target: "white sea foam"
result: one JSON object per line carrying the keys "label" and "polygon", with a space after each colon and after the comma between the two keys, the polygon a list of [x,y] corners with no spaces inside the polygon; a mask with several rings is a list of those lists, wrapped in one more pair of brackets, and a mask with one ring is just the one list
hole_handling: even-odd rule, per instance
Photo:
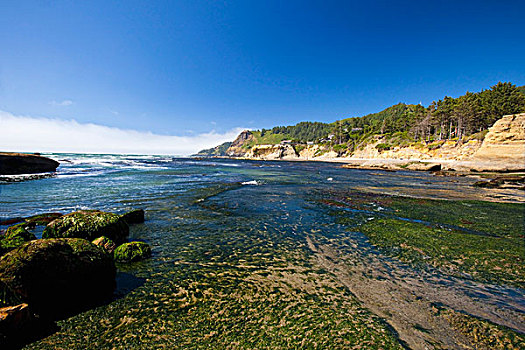
{"label": "white sea foam", "polygon": [[240,184],[245,185],[257,185],[255,186],[261,185],[261,183],[255,180],[252,180],[250,181],[243,182]]}

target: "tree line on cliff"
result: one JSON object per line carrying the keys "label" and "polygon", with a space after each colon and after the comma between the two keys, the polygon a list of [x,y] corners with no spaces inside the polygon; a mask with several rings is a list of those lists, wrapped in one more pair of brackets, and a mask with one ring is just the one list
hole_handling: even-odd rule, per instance
{"label": "tree line on cliff", "polygon": [[525,112],[525,86],[518,87],[509,82],[500,82],[490,88],[475,93],[469,92],[456,98],[447,96],[432,103],[428,106],[400,103],[387,108],[385,110],[360,117],[355,117],[338,120],[332,123],[312,122],[301,122],[295,125],[287,126],[279,126],[254,132],[257,137],[257,143],[269,143],[285,139],[300,143],[313,142],[318,143],[329,142],[338,148],[346,148],[350,151],[358,145],[363,143],[372,135],[383,135],[388,136],[397,143],[421,141],[425,142],[454,139],[461,143],[465,137],[472,137],[478,134],[482,137],[488,128],[497,120],[505,115]]}
{"label": "tree line on cliff", "polygon": [[427,108],[420,104],[416,105],[410,105],[399,103],[380,112],[359,117],[343,119],[329,124],[314,122],[302,122],[293,126],[279,126],[268,130],[262,129],[261,134],[268,132],[286,134],[291,139],[299,142],[303,141],[318,141],[332,135],[335,144],[345,142],[352,138],[351,134],[391,134],[399,132],[406,132],[416,140],[439,140],[455,138],[459,139],[487,129],[497,120],[504,115],[525,112],[525,87],[518,87],[508,82],[504,83],[500,82],[490,88],[476,93],[469,92],[457,98],[446,96],[442,99],[432,102]]}

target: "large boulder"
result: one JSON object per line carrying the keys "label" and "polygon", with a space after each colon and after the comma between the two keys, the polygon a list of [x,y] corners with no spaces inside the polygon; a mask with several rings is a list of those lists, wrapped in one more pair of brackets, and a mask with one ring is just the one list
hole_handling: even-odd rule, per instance
{"label": "large boulder", "polygon": [[6,230],[5,235],[0,236],[0,256],[6,253],[11,250],[20,246],[26,242],[37,239],[35,235],[27,230],[28,226],[32,228],[32,224],[22,223],[10,227]]}
{"label": "large boulder", "polygon": [[34,174],[37,173],[54,172],[59,165],[57,161],[34,154],[10,153],[0,153],[0,175]]}
{"label": "large boulder", "polygon": [[128,212],[120,216],[129,224],[135,224],[144,223],[145,219],[145,213],[143,209],[137,209]]}
{"label": "large boulder", "polygon": [[121,262],[130,262],[142,260],[151,256],[151,248],[147,243],[138,241],[132,241],[134,242],[125,243],[121,245],[116,248],[113,254],[116,261]]}
{"label": "large boulder", "polygon": [[129,233],[129,227],[125,220],[116,214],[93,210],[91,211],[79,211],[68,214],[50,222],[46,227],[43,232],[42,238],[82,238],[91,241],[101,236],[105,236],[118,244],[124,242]]}
{"label": "large boulder", "polygon": [[11,251],[0,258],[0,287],[7,288],[6,292],[17,295],[22,301],[27,303],[39,314],[51,317],[61,317],[77,310],[94,305],[111,297],[115,284],[116,269],[112,257],[101,248],[83,239],[73,238],[64,239],[47,239],[31,241]]}

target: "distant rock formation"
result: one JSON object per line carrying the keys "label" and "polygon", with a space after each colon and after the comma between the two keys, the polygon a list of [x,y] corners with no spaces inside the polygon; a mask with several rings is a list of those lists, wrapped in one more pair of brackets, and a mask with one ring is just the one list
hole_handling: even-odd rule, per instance
{"label": "distant rock formation", "polygon": [[248,143],[253,140],[253,136],[252,132],[248,130],[243,130],[240,134],[232,143],[228,149],[227,148],[226,154],[231,157],[244,157],[249,149],[247,146]]}
{"label": "distant rock formation", "polygon": [[59,162],[36,154],[8,153],[0,153],[0,175],[8,175],[31,174],[50,172],[54,172],[59,165]]}
{"label": "distant rock formation", "polygon": [[224,142],[222,144],[212,148],[206,149],[200,151],[196,154],[193,155],[193,157],[222,157],[227,156],[227,152],[228,148],[232,145],[232,142]]}

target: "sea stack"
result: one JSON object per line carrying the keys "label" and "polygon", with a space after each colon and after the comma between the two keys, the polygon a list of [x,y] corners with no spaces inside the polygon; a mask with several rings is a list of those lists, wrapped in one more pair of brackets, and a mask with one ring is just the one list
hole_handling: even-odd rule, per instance
{"label": "sea stack", "polygon": [[55,172],[60,163],[49,158],[41,156],[37,154],[9,153],[0,153],[0,175],[38,174],[37,173]]}

